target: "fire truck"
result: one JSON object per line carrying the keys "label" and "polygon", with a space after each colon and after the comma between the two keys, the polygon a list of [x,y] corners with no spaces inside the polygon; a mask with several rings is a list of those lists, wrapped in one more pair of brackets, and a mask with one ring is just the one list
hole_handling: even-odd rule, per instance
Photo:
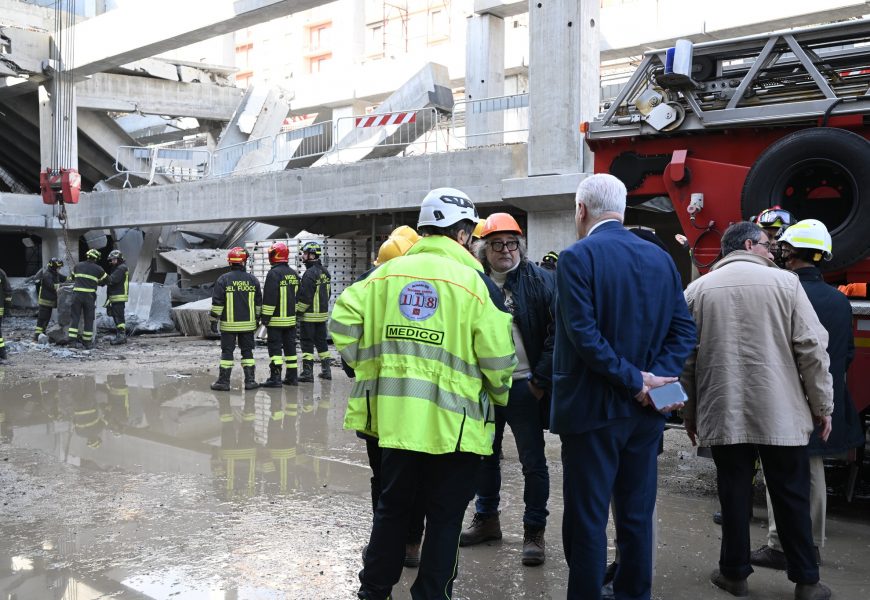
{"label": "fire truck", "polygon": [[[679,40],[674,48],[648,52],[615,98],[594,121],[583,125],[587,144],[595,152],[594,171],[614,174],[627,185],[630,206],[670,203],[687,238],[695,265],[702,274],[718,259],[721,235],[730,223],[747,219],[776,204],[802,219],[815,218],[825,223],[833,238],[833,259],[821,265],[831,284],[870,282],[870,20],[856,20],[818,27],[700,44]],[[856,355],[849,374],[849,391],[859,411],[870,407],[870,300],[852,298]]]}

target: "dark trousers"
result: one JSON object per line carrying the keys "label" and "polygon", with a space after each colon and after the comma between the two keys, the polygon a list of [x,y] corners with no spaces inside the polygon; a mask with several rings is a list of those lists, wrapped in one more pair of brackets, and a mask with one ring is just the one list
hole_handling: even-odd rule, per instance
{"label": "dark trousers", "polygon": [[562,435],[563,489],[564,500],[563,535],[564,552],[569,566],[568,600],[599,600],[607,562],[607,523],[612,494],[617,540],[620,562],[613,581],[616,600],[649,600],[651,596],[652,568],[653,511],[655,504],[657,484],[657,453],[660,439],[663,433],[664,419],[651,411],[640,411],[633,417],[615,420],[601,428],[575,435]]}
{"label": "dark trousers", "polygon": [[40,305],[38,308],[37,320],[36,329],[36,333],[43,333],[47,327],[50,321],[51,316],[54,309],[53,307]]}
{"label": "dark trousers", "polygon": [[327,358],[331,358],[327,342],[327,326],[326,322],[319,322],[315,323],[302,321],[300,324],[300,344],[303,360],[313,361],[315,346],[321,359]]}
{"label": "dark trousers", "polygon": [[547,505],[549,494],[549,477],[545,454],[545,447],[539,402],[532,394],[525,380],[516,380],[512,385],[507,406],[495,406],[496,429],[492,454],[483,459],[478,479],[476,512],[489,516],[498,514],[501,481],[500,458],[505,425],[510,425],[515,439],[524,478],[524,496],[525,510],[523,520],[524,524],[536,528],[545,528],[548,514]]}
{"label": "dark trousers", "polygon": [[760,457],[764,474],[777,522],[780,541],[788,563],[787,573],[790,580],[797,583],[816,583],[819,579],[819,570],[815,561],[809,503],[810,486],[809,459],[806,446],[776,446],[744,444],[711,447],[716,466],[718,489],[722,515],[722,537],[719,566],[722,574],[733,579],[743,579],[753,572],[750,562],[750,522],[753,498],[752,481],[754,476],[756,458]]}
{"label": "dark trousers", "polygon": [[421,552],[421,560],[416,580],[410,590],[413,600],[444,600],[452,597],[452,585],[457,573],[460,536],[464,512],[474,493],[474,486],[481,456],[469,453],[456,453],[433,455],[412,451],[384,448],[382,454],[382,489],[375,515],[369,544],[364,561],[364,568],[360,575],[362,596],[374,600],[385,600],[401,577],[405,552],[406,534],[413,504],[418,495],[425,500],[426,533]]}
{"label": "dark trousers", "polygon": [[117,331],[125,331],[126,327],[125,320],[125,302],[113,302],[108,305],[107,311],[109,315],[113,320]]}
{"label": "dark trousers", "polygon": [[[96,294],[87,292],[74,292],[71,304],[71,320],[68,332],[70,339],[80,339],[86,342],[93,340],[94,334],[94,325]],[[82,329],[79,329],[79,321],[83,318],[84,323]]]}
{"label": "dark trousers", "polygon": [[280,366],[283,364],[289,369],[297,369],[296,340],[296,327],[267,327],[267,347],[270,358],[270,363]]}
{"label": "dark trousers", "polygon": [[220,368],[232,368],[234,351],[237,343],[241,351],[241,364],[243,367],[255,365],[253,354],[255,344],[254,331],[244,332],[227,332],[221,331],[221,355]]}
{"label": "dark trousers", "polygon": [[[383,452],[375,438],[366,437],[366,448],[370,466],[372,470],[371,485],[371,494],[373,515],[376,511],[382,488],[382,472],[381,465]],[[418,544],[422,539],[424,530],[425,510],[425,503],[423,497],[418,494],[412,506],[409,521],[406,540],[406,544]]]}

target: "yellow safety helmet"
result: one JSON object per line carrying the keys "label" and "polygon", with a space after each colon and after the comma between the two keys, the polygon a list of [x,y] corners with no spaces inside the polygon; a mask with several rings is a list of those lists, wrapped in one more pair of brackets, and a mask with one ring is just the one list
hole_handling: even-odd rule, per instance
{"label": "yellow safety helmet", "polygon": [[832,259],[832,239],[825,225],[820,221],[813,219],[804,219],[785,229],[778,239],[779,243],[787,243],[795,248],[801,248],[818,251],[822,256],[814,257],[815,263],[822,259],[827,261]]}
{"label": "yellow safety helmet", "polygon": [[482,236],[486,221],[486,219],[479,220],[472,233],[472,237],[479,240]]}
{"label": "yellow safety helmet", "polygon": [[413,244],[420,240],[420,236],[415,229],[407,225],[403,225],[398,227],[391,232],[390,237],[401,237],[408,240]]}
{"label": "yellow safety helmet", "polygon": [[394,258],[404,255],[415,243],[400,235],[391,235],[380,247],[377,258],[373,264],[378,266]]}

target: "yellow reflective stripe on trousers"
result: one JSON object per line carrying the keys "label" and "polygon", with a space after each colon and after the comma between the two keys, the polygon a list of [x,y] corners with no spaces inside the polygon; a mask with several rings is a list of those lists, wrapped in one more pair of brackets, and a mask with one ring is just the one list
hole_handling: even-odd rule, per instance
{"label": "yellow reflective stripe on trousers", "polygon": [[476,379],[481,379],[482,375],[477,365],[470,364],[459,357],[448,352],[441,347],[427,344],[397,340],[388,340],[372,346],[358,350],[355,357],[358,363],[378,358],[385,354],[392,354],[412,357],[440,362],[455,371]]}
{"label": "yellow reflective stripe on trousers", "polygon": [[430,381],[410,378],[386,378],[382,377],[375,380],[367,380],[357,381],[352,388],[350,397],[364,399],[367,391],[370,397],[384,396],[405,397],[415,398],[432,402],[440,409],[459,414],[464,414],[472,420],[483,421],[484,413],[479,400],[472,400],[440,388],[437,384]]}

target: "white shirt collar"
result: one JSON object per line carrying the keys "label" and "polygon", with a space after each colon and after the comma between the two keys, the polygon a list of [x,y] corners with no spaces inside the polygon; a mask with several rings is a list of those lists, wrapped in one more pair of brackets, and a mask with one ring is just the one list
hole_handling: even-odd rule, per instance
{"label": "white shirt collar", "polygon": [[614,218],[610,218],[612,219],[606,219],[601,221],[597,223],[588,230],[586,236],[587,237],[596,229],[601,225],[602,225],[609,222],[619,222],[619,220]]}

